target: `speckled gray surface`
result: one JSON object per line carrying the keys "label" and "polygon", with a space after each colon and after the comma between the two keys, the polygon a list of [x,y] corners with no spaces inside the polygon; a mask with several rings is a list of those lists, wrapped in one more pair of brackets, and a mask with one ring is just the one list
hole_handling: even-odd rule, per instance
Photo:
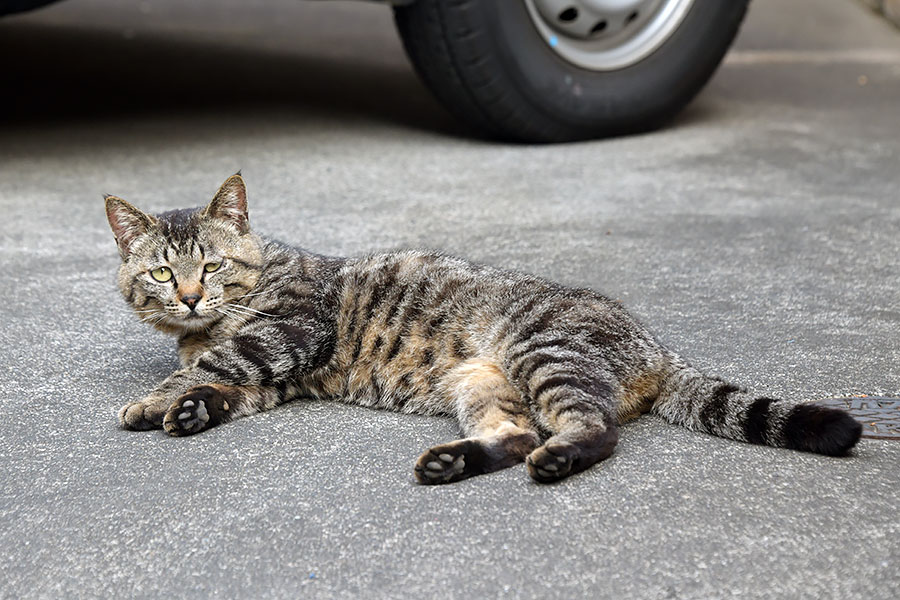
{"label": "speckled gray surface", "polygon": [[232,1],[199,3],[73,0],[34,14],[0,21],[1,55],[13,56],[0,137],[0,307],[0,598],[182,597],[193,598],[898,598],[900,443],[864,440],[852,458],[836,459],[744,445],[684,431],[648,417],[625,427],[615,456],[592,470],[549,488],[533,484],[522,467],[444,487],[418,487],[411,466],[422,449],[457,435],[452,422],[323,403],[297,403],[189,438],[119,431],[114,413],[174,368],[172,343],[144,329],[125,309],[112,281],[117,259],[99,195],[114,192],[146,208],[159,210],[205,202],[224,177],[241,167],[250,188],[251,220],[260,231],[324,252],[345,254],[402,246],[428,246],[602,290],[626,302],[662,339],[698,365],[766,394],[813,398],[854,393],[900,395],[900,235],[900,37],[860,6],[840,0],[757,0],[736,49],[710,86],[671,129],[643,136],[556,147],[511,147],[468,140],[429,98],[408,69],[384,7],[355,4]]}

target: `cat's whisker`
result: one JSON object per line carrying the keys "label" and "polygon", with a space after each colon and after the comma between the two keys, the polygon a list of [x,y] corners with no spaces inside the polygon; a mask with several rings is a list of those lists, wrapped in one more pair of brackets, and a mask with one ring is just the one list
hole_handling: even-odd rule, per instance
{"label": "cat's whisker", "polygon": [[219,307],[214,307],[213,310],[218,313],[224,315],[230,316],[234,313],[223,306]]}
{"label": "cat's whisker", "polygon": [[231,311],[222,307],[217,307],[213,309],[219,313],[223,315],[228,317],[233,318],[239,321],[243,324],[247,324],[248,320],[247,316]]}
{"label": "cat's whisker", "polygon": [[214,323],[210,323],[204,327],[204,333],[209,334],[210,331],[212,326],[214,325]]}
{"label": "cat's whisker", "polygon": [[241,322],[246,323],[250,322],[255,316],[250,314],[245,313],[241,313],[237,311],[228,311],[227,313],[229,316],[240,320]]}
{"label": "cat's whisker", "polygon": [[228,305],[233,309],[244,311],[247,311],[251,314],[257,314],[263,316],[270,317],[274,317],[278,316],[266,312],[255,309],[243,305],[233,304]]}
{"label": "cat's whisker", "polygon": [[164,313],[159,313],[161,314],[151,315],[141,319],[142,322],[150,324],[151,326],[158,324],[170,316]]}
{"label": "cat's whisker", "polygon": [[262,291],[258,291],[260,292],[251,292],[235,298],[231,301],[235,301],[254,296],[262,295],[270,292]]}

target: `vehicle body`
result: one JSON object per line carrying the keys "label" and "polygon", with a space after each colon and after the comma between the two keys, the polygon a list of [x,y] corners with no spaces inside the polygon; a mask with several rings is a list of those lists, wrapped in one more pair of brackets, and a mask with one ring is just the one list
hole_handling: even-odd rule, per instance
{"label": "vehicle body", "polygon": [[[737,33],[750,0],[453,0],[380,0],[393,6],[396,23],[407,53],[420,77],[449,111],[484,134],[499,139],[524,142],[562,142],[638,132],[658,127],[676,115],[702,88],[711,77]],[[56,0],[0,0],[0,16],[40,7]]]}

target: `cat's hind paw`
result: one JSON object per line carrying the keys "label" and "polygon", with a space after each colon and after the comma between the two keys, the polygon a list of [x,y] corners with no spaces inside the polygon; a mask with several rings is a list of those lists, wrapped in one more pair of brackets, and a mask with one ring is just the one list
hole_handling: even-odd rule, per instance
{"label": "cat's hind paw", "polygon": [[222,422],[224,413],[229,408],[223,393],[211,385],[203,385],[192,388],[175,402],[168,410],[163,420],[163,429],[172,436],[182,436],[191,435]]}
{"label": "cat's hind paw", "polygon": [[578,449],[574,445],[566,443],[553,443],[543,445],[532,452],[526,459],[527,470],[532,479],[541,483],[551,483],[564,478],[571,474],[574,462],[578,460]]}
{"label": "cat's hind paw", "polygon": [[455,482],[483,472],[480,467],[484,460],[484,452],[478,441],[467,439],[453,442],[434,447],[422,454],[416,464],[414,472],[418,482],[422,484],[441,484]]}
{"label": "cat's hind paw", "polygon": [[456,455],[445,452],[435,453],[437,449],[426,451],[418,460],[415,469],[415,475],[419,483],[426,484],[437,484],[448,483],[459,480],[465,477],[465,454]]}

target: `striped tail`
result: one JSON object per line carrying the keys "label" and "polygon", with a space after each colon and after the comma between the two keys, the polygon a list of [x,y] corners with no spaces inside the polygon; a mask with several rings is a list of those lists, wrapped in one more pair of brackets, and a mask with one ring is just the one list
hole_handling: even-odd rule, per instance
{"label": "striped tail", "polygon": [[754,396],[717,378],[705,375],[684,364],[664,379],[659,397],[651,410],[670,422],[690,429],[740,441],[836,456],[844,455],[859,441],[863,427],[845,411],[808,404]]}

